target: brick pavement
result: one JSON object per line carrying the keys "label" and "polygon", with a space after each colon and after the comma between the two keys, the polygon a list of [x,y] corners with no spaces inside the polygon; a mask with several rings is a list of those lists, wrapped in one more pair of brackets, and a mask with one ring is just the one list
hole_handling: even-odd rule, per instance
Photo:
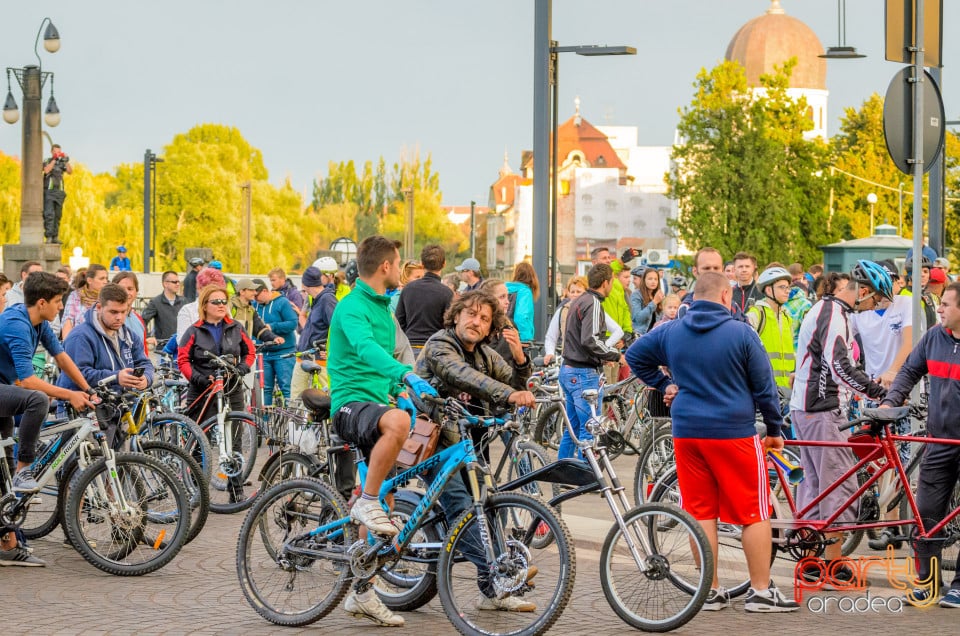
{"label": "brick pavement", "polygon": [[[166,568],[144,577],[126,578],[109,576],[88,565],[73,549],[63,547],[59,528],[48,538],[33,542],[37,553],[48,561],[48,568],[0,568],[0,585],[4,598],[0,622],[7,634],[89,634],[94,633],[219,634],[329,632],[346,635],[367,634],[377,630],[371,624],[351,618],[338,609],[314,625],[300,630],[278,628],[261,619],[247,604],[238,586],[234,564],[236,537],[243,515],[212,515],[203,533]],[[938,608],[924,609],[904,608],[901,614],[884,610],[863,615],[841,613],[833,606],[825,617],[805,609],[790,615],[759,616],[745,614],[741,599],[729,610],[701,614],[675,634],[761,634],[806,635],[824,629],[849,636],[876,633],[954,633],[960,613]],[[600,590],[596,548],[613,521],[604,502],[594,495],[564,504],[564,516],[577,541],[577,573],[573,599],[551,633],[599,636],[624,633],[629,628],[613,614]],[[420,610],[406,614],[406,631],[422,636],[444,636],[453,632],[437,599]],[[774,570],[780,588],[789,593],[789,565],[779,566]],[[874,576],[871,596],[895,596],[895,592]],[[628,459],[619,459],[617,466],[625,478],[632,470]]]}

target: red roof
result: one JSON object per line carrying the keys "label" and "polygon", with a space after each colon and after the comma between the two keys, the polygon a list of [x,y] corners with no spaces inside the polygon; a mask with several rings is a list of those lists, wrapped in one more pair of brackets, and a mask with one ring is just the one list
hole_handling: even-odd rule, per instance
{"label": "red roof", "polygon": [[499,178],[491,187],[494,206],[498,206],[503,205],[508,206],[512,206],[514,202],[516,187],[522,181],[522,177],[517,174],[508,174]]}
{"label": "red roof", "polygon": [[[626,171],[626,167],[622,162],[608,141],[608,137],[583,118],[575,116],[569,119],[558,128],[558,160],[561,164],[573,151],[578,150],[583,154],[588,167],[599,168],[617,168]],[[533,155],[524,153],[524,162],[521,170],[529,169],[533,163]]]}

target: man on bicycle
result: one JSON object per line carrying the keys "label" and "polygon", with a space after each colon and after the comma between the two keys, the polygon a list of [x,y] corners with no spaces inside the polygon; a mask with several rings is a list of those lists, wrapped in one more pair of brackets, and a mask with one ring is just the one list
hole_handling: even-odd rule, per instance
{"label": "man on bicycle", "polygon": [[[91,388],[69,355],[63,350],[50,325],[58,316],[63,304],[63,296],[68,290],[68,284],[53,274],[42,272],[33,272],[25,279],[23,287],[24,303],[15,305],[0,314],[0,384],[4,387],[0,392],[0,437],[10,437],[13,431],[13,415],[22,415],[19,428],[18,464],[13,479],[13,488],[17,491],[31,491],[39,488],[30,466],[35,459],[37,442],[41,425],[47,413],[48,402],[43,395],[67,401],[77,410],[93,406],[86,392]],[[36,376],[32,362],[37,346],[43,344],[63,373],[73,381],[80,390],[71,390],[52,385]]]}
{"label": "man on bicycle", "polygon": [[[909,396],[910,390],[928,374],[929,378],[927,429],[929,437],[960,439],[960,382],[955,371],[960,360],[960,337],[960,282],[955,282],[946,287],[937,310],[942,322],[928,329],[909,355],[897,374],[890,389],[881,404],[881,408],[902,405]],[[954,504],[952,496],[960,478],[960,446],[941,444],[926,444],[921,460],[916,495],[917,507],[925,528],[931,528],[942,520]],[[920,603],[930,600],[933,590],[941,589],[942,576],[939,566],[943,543],[935,537],[931,540],[916,540],[915,545],[918,580],[934,585],[913,590],[911,600]],[[938,602],[941,607],[960,608],[960,570],[957,570],[949,589]],[[937,559],[937,571],[931,574],[933,557]]]}
{"label": "man on bicycle", "polygon": [[[331,407],[333,430],[343,439],[357,446],[368,460],[368,471],[362,495],[351,508],[351,518],[376,534],[393,537],[399,533],[378,501],[381,484],[392,469],[412,426],[416,411],[411,401],[401,393],[404,383],[416,394],[438,395],[433,387],[393,357],[396,342],[394,321],[389,309],[390,300],[385,291],[399,285],[400,269],[399,242],[380,236],[371,236],[360,242],[357,253],[359,278],[353,291],[338,302],[329,330],[328,345],[328,371],[331,382]],[[387,609],[375,594],[369,582],[364,582],[361,589],[354,588],[344,602],[344,609],[355,616],[367,618],[381,625],[400,626],[405,621]],[[390,407],[390,400],[395,397],[400,408]]]}
{"label": "man on bicycle", "polygon": [[[507,320],[496,298],[485,291],[468,291],[454,300],[444,316],[444,329],[429,338],[419,356],[415,367],[416,373],[436,387],[442,396],[455,398],[463,402],[476,414],[488,414],[492,406],[535,406],[535,396],[522,388],[530,374],[530,364],[524,366],[522,370],[508,363],[488,345],[492,334]],[[517,596],[498,598],[487,579],[487,565],[483,554],[468,555],[478,568],[478,583],[481,593],[477,603],[477,609],[522,612],[536,611],[536,605]],[[454,474],[440,494],[440,502],[448,521],[452,523],[473,504],[473,498],[459,474]],[[441,446],[459,436],[458,431],[444,430]],[[437,466],[423,475],[431,483],[442,468]],[[487,430],[478,427],[473,442],[478,443]],[[483,545],[479,539],[475,545]]]}
{"label": "man on bicycle", "polygon": [[[693,302],[682,319],[673,320],[643,336],[629,348],[626,357],[631,370],[645,384],[663,392],[671,411],[678,480],[684,509],[691,513],[705,529],[715,555],[718,547],[718,522],[742,525],[742,544],[750,574],[751,587],[744,608],[749,612],[789,612],[799,610],[799,604],[784,597],[770,579],[772,539],[768,500],[769,486],[763,451],[782,448],[780,401],[768,357],[754,329],[734,318],[731,312],[733,291],[724,274],[704,271],[696,281]],[[720,610],[730,605],[729,594],[720,585],[715,568],[712,588],[702,609]],[[761,411],[767,434],[762,443],[755,429],[755,411]],[[665,376],[660,367],[668,367],[672,377]]]}
{"label": "man on bicycle", "polygon": [[[843,406],[850,391],[876,399],[883,397],[885,389],[856,366],[850,355],[852,338],[848,318],[850,312],[875,309],[883,298],[892,300],[893,284],[887,270],[872,261],[860,260],[850,273],[829,273],[824,296],[806,315],[800,329],[797,350],[798,363],[790,404],[794,433],[801,440],[844,442],[848,435],[838,429],[848,420]],[[850,448],[801,446],[801,462],[805,470],[805,477],[798,487],[797,508],[802,509],[820,495],[821,488],[837,482],[856,463]],[[811,519],[827,519],[857,491],[857,477],[852,476],[841,483],[808,514]],[[838,582],[850,581],[855,574],[845,563],[834,566],[830,562],[842,558],[842,533],[828,533],[824,557],[832,579]],[[810,564],[800,574],[806,581],[821,581],[823,570],[816,564]],[[857,519],[856,506],[849,506],[837,519],[837,523],[854,523]]]}

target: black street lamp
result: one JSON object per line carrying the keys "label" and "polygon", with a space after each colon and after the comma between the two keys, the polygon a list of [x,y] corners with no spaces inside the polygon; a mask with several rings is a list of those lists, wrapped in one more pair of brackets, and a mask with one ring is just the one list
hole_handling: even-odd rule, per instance
{"label": "black street lamp", "polygon": [[[60,245],[52,245],[47,250],[43,245],[42,134],[42,122],[53,128],[60,123],[60,112],[53,94],[53,73],[42,71],[42,63],[38,48],[42,32],[44,48],[49,53],[56,53],[60,47],[59,33],[49,18],[44,18],[37,33],[34,51],[38,61],[38,65],[27,65],[21,68],[6,67],[8,91],[3,108],[3,120],[10,124],[16,123],[20,118],[20,113],[12,91],[11,74],[15,77],[22,91],[23,107],[21,170],[21,224],[19,245],[5,246],[6,268],[19,268],[19,262],[27,260],[39,260],[46,265],[60,262]],[[41,120],[42,89],[48,78],[50,82],[51,93]]]}

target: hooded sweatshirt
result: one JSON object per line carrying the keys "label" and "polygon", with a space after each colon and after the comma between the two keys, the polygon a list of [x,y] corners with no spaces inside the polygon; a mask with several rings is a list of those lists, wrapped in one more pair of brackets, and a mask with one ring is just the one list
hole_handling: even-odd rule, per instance
{"label": "hooded sweatshirt", "polygon": [[[736,320],[724,306],[716,302],[697,300],[692,303],[683,317],[669,322],[638,339],[627,351],[626,359],[633,373],[647,385],[663,391],[672,383],[680,389],[671,406],[673,436],[679,438],[712,439],[734,439],[751,437],[756,434],[755,413],[759,410],[767,427],[767,435],[779,436],[782,422],[777,389],[768,357],[757,334],[748,324]],[[672,379],[660,372],[661,365],[669,368]]]}
{"label": "hooded sweatshirt", "polygon": [[[125,368],[144,367],[148,385],[153,383],[154,367],[145,353],[142,341],[126,325],[122,326],[114,336],[108,335],[103,328],[94,308],[87,310],[84,322],[72,330],[64,342],[64,348],[89,384],[93,385]],[[68,390],[79,390],[66,373],[61,373],[57,381],[57,385]],[[119,386],[115,380],[111,386]]]}
{"label": "hooded sweatshirt", "polygon": [[264,304],[256,303],[255,310],[265,324],[275,335],[284,338],[284,343],[264,350],[264,358],[273,358],[294,351],[296,344],[295,332],[298,321],[298,316],[295,310],[287,298],[275,292],[273,298]]}

